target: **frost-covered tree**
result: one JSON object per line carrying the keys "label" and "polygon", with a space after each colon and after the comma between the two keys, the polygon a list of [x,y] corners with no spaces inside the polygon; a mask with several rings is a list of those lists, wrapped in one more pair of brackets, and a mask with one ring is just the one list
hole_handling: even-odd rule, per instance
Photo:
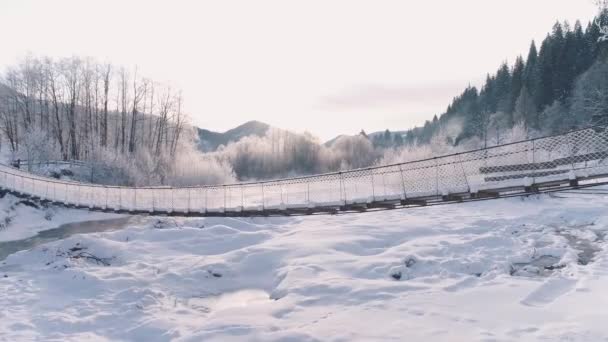
{"label": "frost-covered tree", "polygon": [[515,107],[513,117],[515,124],[520,122],[531,126],[532,127],[538,127],[538,122],[536,112],[536,105],[533,98],[530,94],[526,85],[521,90],[518,98],[515,103]]}
{"label": "frost-covered tree", "polygon": [[572,113],[577,117],[579,121],[589,124],[604,124],[608,123],[608,62],[596,62],[588,71],[584,73],[578,81],[575,88],[572,106]]}
{"label": "frost-covered tree", "polygon": [[598,5],[600,15],[598,17],[595,22],[598,27],[599,27],[599,31],[600,35],[597,42],[603,42],[608,41],[608,23],[606,20],[605,15],[608,10],[608,0],[595,0],[597,7]]}
{"label": "frost-covered tree", "polygon": [[[146,174],[155,170],[164,170],[166,180],[170,173],[176,173],[176,167],[189,167],[170,160],[179,156],[182,139],[187,142],[191,130],[182,107],[183,100],[179,91],[170,86],[156,83],[125,67],[114,67],[107,63],[100,63],[91,58],[73,57],[58,59],[28,55],[6,71],[0,78],[0,133],[13,154],[21,158],[31,158],[74,159],[111,168],[109,164],[113,163],[127,174]],[[46,141],[45,151],[52,152],[35,155],[33,146],[40,146],[41,139]],[[117,184],[125,180],[132,182],[134,178],[120,176],[120,172],[116,172]],[[163,183],[161,178],[142,177],[156,183]],[[143,163],[139,158],[153,161]]]}

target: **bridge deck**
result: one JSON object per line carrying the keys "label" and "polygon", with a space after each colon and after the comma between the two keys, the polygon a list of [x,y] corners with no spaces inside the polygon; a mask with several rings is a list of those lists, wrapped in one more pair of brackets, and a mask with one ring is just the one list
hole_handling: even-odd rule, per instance
{"label": "bridge deck", "polygon": [[557,135],[456,154],[398,164],[310,176],[270,181],[208,186],[175,188],[169,187],[117,187],[58,180],[32,174],[0,164],[0,190],[5,193],[68,207],[98,211],[146,215],[199,216],[279,216],[354,213],[475,201],[493,198],[528,195],[534,193],[565,190],[608,183],[608,134],[605,129],[590,128]]}

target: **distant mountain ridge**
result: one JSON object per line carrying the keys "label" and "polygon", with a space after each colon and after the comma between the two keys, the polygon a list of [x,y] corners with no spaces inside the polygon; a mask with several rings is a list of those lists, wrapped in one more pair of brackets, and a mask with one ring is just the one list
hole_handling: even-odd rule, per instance
{"label": "distant mountain ridge", "polygon": [[212,152],[217,150],[222,145],[227,145],[232,142],[236,142],[245,137],[253,135],[256,136],[264,136],[271,126],[263,122],[252,120],[254,121],[249,121],[241,125],[222,133],[211,131],[206,129],[198,128],[199,144],[199,148],[204,152]]}
{"label": "distant mountain ridge", "polygon": [[[273,127],[270,125],[256,120],[252,120],[224,132],[217,132],[197,127],[199,139],[199,147],[202,152],[213,152],[223,145],[225,146],[231,143],[236,142],[248,136],[264,136],[268,130]],[[341,134],[323,143],[324,146],[330,147],[341,137],[352,137],[357,135]],[[379,131],[366,134],[372,140],[376,138],[381,137],[385,134],[385,131]],[[391,136],[399,135],[404,136],[408,131],[391,131]]]}
{"label": "distant mountain ridge", "polygon": [[[340,134],[324,143],[325,146],[330,147],[340,138],[343,137],[353,137],[357,135]],[[371,140],[373,141],[378,138],[384,136],[386,131],[378,131],[370,133],[366,133],[367,137]],[[401,131],[390,131],[392,139],[396,135],[401,135],[403,138],[407,133],[408,132],[403,130]]]}

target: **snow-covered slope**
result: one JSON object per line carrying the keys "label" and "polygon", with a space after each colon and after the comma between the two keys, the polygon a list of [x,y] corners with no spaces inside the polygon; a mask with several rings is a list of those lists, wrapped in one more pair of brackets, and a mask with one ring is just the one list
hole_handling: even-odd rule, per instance
{"label": "snow-covered slope", "polygon": [[0,242],[4,242],[23,239],[35,236],[38,232],[54,228],[66,223],[109,219],[121,217],[122,215],[92,212],[73,209],[68,209],[52,205],[41,205],[40,203],[22,199],[9,195],[0,196]]}
{"label": "snow-covered slope", "polygon": [[390,340],[461,341],[527,341],[531,340],[598,341],[608,336],[605,320],[608,310],[608,254],[604,240],[608,227],[606,212],[608,196],[562,194],[563,198],[541,196],[358,215],[260,219],[190,219],[150,218],[146,223],[119,231],[75,236],[11,255],[0,266],[0,340],[114,341],[121,340],[150,341],[350,341]]}

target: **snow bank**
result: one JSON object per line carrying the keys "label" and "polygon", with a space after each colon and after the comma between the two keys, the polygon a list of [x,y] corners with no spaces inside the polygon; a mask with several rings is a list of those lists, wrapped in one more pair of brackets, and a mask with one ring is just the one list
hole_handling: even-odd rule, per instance
{"label": "snow bank", "polygon": [[204,219],[150,218],[145,222],[119,231],[75,236],[11,255],[0,266],[0,336],[8,340],[35,340],[234,341],[417,340],[442,341],[505,340],[598,340],[608,336],[605,320],[608,297],[603,294],[608,282],[608,255],[604,241],[608,223],[604,216],[608,197],[577,195],[574,199],[540,196],[358,215],[260,219],[210,218]]}
{"label": "snow bank", "polygon": [[37,202],[21,199],[11,195],[6,195],[0,199],[0,242],[18,240],[28,238],[34,236],[41,231],[57,227],[63,224],[75,222],[110,219],[120,217],[120,215],[112,214],[90,212],[81,210],[69,209],[51,205],[42,205]]}

